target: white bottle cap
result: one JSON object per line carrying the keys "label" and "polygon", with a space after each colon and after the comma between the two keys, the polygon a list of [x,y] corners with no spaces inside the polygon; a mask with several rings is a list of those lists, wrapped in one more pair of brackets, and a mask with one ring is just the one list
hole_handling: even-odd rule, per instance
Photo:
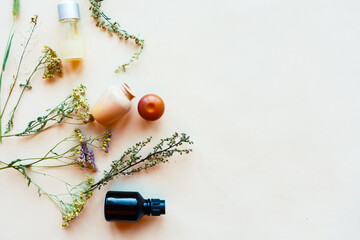
{"label": "white bottle cap", "polygon": [[80,19],[80,15],[79,4],[75,2],[73,1],[75,0],[63,0],[62,3],[58,4],[57,9],[58,7],[58,17],[59,21],[65,19]]}

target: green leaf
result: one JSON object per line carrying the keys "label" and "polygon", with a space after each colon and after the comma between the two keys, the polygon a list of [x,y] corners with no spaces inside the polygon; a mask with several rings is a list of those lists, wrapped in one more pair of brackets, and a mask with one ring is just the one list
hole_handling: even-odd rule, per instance
{"label": "green leaf", "polygon": [[14,31],[11,35],[10,39],[9,39],[7,47],[4,58],[2,69],[2,71],[5,71],[5,67],[9,56],[10,50],[11,47],[14,34]]}

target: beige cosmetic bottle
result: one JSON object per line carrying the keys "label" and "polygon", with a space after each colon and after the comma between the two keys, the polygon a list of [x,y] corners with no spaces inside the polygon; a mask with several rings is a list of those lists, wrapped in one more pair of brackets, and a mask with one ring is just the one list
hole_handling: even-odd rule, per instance
{"label": "beige cosmetic bottle", "polygon": [[120,86],[108,88],[100,97],[94,105],[92,109],[91,113],[96,121],[105,126],[108,126],[116,122],[128,113],[131,107],[131,100],[135,97],[131,89],[126,83],[122,83]]}

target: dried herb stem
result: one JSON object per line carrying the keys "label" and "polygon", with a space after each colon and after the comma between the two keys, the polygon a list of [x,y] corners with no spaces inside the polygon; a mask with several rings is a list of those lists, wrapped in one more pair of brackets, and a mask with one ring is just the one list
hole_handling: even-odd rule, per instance
{"label": "dried herb stem", "polygon": [[31,79],[42,63],[42,61],[45,57],[44,55],[42,58],[30,75],[27,79],[25,83],[25,84],[22,85],[23,87],[18,99],[14,107],[10,113],[10,119],[9,119],[5,133],[6,134],[10,132],[10,131],[13,127],[13,122],[15,115],[17,109],[24,93],[26,88],[31,89],[31,87],[29,84]]}
{"label": "dried herb stem", "polygon": [[7,63],[10,52],[13,39],[15,31],[14,30],[15,20],[16,16],[14,16],[13,24],[12,25],[8,38],[5,50],[4,57],[1,70],[0,77],[0,143],[2,143],[2,118],[4,111],[1,107],[1,91],[2,85],[3,73],[5,72],[5,68]]}
{"label": "dried herb stem", "polygon": [[[56,52],[49,47],[45,46],[42,52],[43,54],[40,58],[36,66],[33,70],[30,75],[23,84],[20,84],[23,88],[19,96],[15,105],[15,106],[10,113],[10,118],[7,124],[5,134],[9,133],[13,127],[13,122],[15,115],[17,109],[20,102],[25,91],[25,89],[29,89],[33,88],[30,85],[30,81],[36,72],[41,69],[45,69],[43,76],[43,78],[52,78],[56,76],[57,75],[61,76],[62,74],[62,68],[61,61],[57,56]],[[31,21],[33,21],[35,25],[37,21],[37,16],[36,18]]]}
{"label": "dried herb stem", "polygon": [[[100,188],[105,185],[115,177],[119,175],[129,175],[154,166],[160,163],[167,162],[169,157],[170,157],[176,152],[180,154],[189,153],[193,150],[189,149],[178,149],[178,147],[185,143],[189,144],[193,144],[189,137],[184,134],[178,135],[176,132],[171,138],[161,139],[160,143],[153,148],[154,150],[145,157],[138,155],[143,148],[152,140],[149,138],[145,141],[138,143],[134,146],[126,151],[121,158],[112,162],[110,171],[104,173],[104,177],[91,186],[88,191],[92,191]],[[167,147],[163,149],[163,145],[167,142]],[[145,164],[146,165],[140,166],[138,165]],[[134,168],[138,166],[140,167]]]}
{"label": "dried herb stem", "polygon": [[126,39],[124,40],[132,39],[135,43],[137,45],[141,48],[140,49],[139,51],[134,53],[128,62],[118,67],[115,71],[117,73],[121,71],[126,71],[126,68],[133,62],[138,59],[140,55],[143,51],[144,45],[144,39],[141,39],[132,34],[129,34],[126,30],[122,29],[121,28],[120,24],[116,22],[112,22],[110,17],[107,16],[101,9],[101,4],[104,0],[89,0],[90,4],[91,4],[90,9],[92,12],[90,16],[96,20],[96,26],[108,32],[110,36],[116,35],[121,39]]}
{"label": "dried herb stem", "polygon": [[[42,171],[34,170],[34,168],[38,169],[55,168],[66,167],[74,165],[79,165],[82,169],[85,166],[94,170],[94,160],[92,152],[92,149],[88,149],[87,145],[91,144],[94,148],[103,150],[103,139],[109,135],[108,131],[103,135],[93,138],[92,137],[86,138],[79,129],[75,129],[75,134],[64,139],[55,144],[43,157],[36,158],[25,158],[13,160],[9,163],[0,160],[0,164],[5,165],[0,170],[13,169],[17,171],[23,175],[27,181],[28,187],[32,183],[36,188],[40,197],[43,194],[47,196],[60,209],[63,219],[69,211],[73,210],[73,205],[66,202],[66,201],[61,198],[70,196],[73,200],[78,199],[87,199],[91,196],[87,194],[82,193],[89,188],[93,182],[93,178],[87,176],[87,180],[80,182],[79,184],[73,185],[58,177],[54,176]],[[66,193],[56,194],[52,194],[43,189],[39,184],[35,182],[30,174],[36,174],[52,178],[63,183],[66,189]],[[68,141],[77,143],[59,154],[57,149],[59,146]],[[57,160],[62,164],[56,164],[52,161]],[[47,160],[53,160],[48,163]],[[43,166],[38,164],[42,162]],[[98,141],[98,145],[94,144]]]}
{"label": "dried herb stem", "polygon": [[36,118],[36,119],[29,122],[26,129],[20,133],[3,135],[3,137],[26,136],[34,135],[51,127],[58,124],[62,123],[66,119],[71,119],[75,120],[77,125],[83,123],[85,124],[94,120],[90,112],[90,108],[86,98],[86,88],[84,85],[80,85],[80,86],[72,90],[72,93],[67,96],[62,102],[53,108],[48,110],[47,114]]}
{"label": "dried herb stem", "polygon": [[[7,97],[4,105],[3,110],[1,113],[0,118],[2,118],[6,108],[9,100],[13,92],[13,90],[17,82],[20,70],[24,57],[26,51],[37,25],[37,21],[31,21],[31,28],[30,33],[24,46],[19,62],[17,69],[16,74],[13,79],[13,82],[10,87],[10,90]],[[32,19],[36,18],[37,19],[37,16],[36,16]]]}

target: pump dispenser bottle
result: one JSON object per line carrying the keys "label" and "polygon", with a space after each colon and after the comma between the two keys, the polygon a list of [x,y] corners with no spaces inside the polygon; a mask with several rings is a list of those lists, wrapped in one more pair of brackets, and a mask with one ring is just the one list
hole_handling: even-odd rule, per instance
{"label": "pump dispenser bottle", "polygon": [[71,0],[62,0],[62,2],[57,6],[58,10],[58,18],[60,23],[61,33],[61,52],[63,60],[79,60],[83,59],[84,55],[83,37],[82,34],[80,20],[80,15],[79,4]]}
{"label": "pump dispenser bottle", "polygon": [[104,208],[105,218],[107,221],[128,222],[138,222],[144,215],[153,216],[160,216],[161,214],[165,214],[165,201],[158,199],[145,199],[137,192],[128,192],[110,191],[106,193],[105,202],[105,206]]}

